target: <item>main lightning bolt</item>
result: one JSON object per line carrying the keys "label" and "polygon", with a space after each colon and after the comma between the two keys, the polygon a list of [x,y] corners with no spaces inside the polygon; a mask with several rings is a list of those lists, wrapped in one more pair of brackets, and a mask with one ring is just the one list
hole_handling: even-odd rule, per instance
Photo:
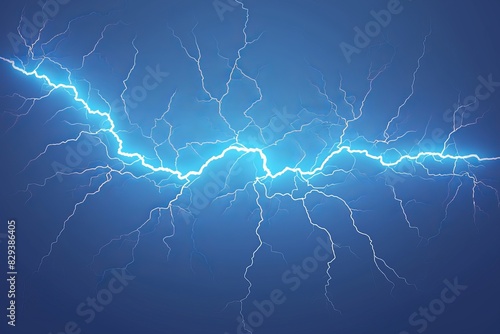
{"label": "main lightning bolt", "polygon": [[[163,238],[169,257],[171,250],[169,240],[176,235],[176,214],[197,218],[194,212],[178,203],[185,197],[192,199],[191,189],[218,162],[232,155],[238,156],[224,181],[224,185],[213,201],[229,198],[229,205],[224,212],[231,208],[240,193],[253,192],[259,218],[255,228],[257,243],[245,268],[243,278],[247,285],[246,294],[238,300],[240,316],[244,325],[244,305],[252,293],[252,283],[248,276],[255,263],[256,254],[266,249],[281,256],[286,263],[285,255],[273,248],[272,243],[261,234],[262,223],[267,219],[262,201],[289,199],[301,206],[313,231],[319,231],[326,235],[333,255],[327,264],[324,296],[331,308],[337,310],[329,296],[332,279],[331,269],[336,257],[334,237],[329,227],[315,221],[309,202],[315,196],[340,203],[348,212],[350,224],[356,233],[365,239],[370,247],[373,265],[393,289],[399,280],[410,286],[415,286],[395,270],[378,252],[373,238],[360,227],[356,220],[357,209],[346,199],[334,191],[337,184],[333,180],[342,177],[355,179],[359,176],[356,165],[359,160],[371,162],[384,170],[380,173],[392,172],[402,176],[434,179],[439,178],[450,179],[448,199],[445,203],[445,214],[434,238],[438,236],[448,215],[449,208],[464,185],[463,179],[471,180],[474,215],[482,210],[476,202],[476,193],[480,187],[493,191],[500,206],[500,200],[497,190],[476,176],[472,169],[482,163],[498,161],[500,157],[481,156],[475,153],[459,154],[452,137],[463,128],[477,124],[480,118],[471,123],[463,124],[456,121],[458,110],[467,106],[461,106],[455,111],[453,129],[448,135],[441,150],[412,152],[387,148],[415,130],[398,134],[398,120],[408,102],[414,95],[418,73],[426,53],[426,43],[432,34],[425,35],[422,50],[413,73],[409,94],[399,106],[382,131],[382,138],[368,139],[362,136],[350,137],[351,125],[363,117],[366,105],[378,77],[382,75],[389,65],[370,69],[367,80],[368,88],[358,109],[340,80],[338,91],[343,98],[336,104],[329,94],[326,81],[322,73],[320,85],[311,82],[319,97],[331,106],[327,117],[314,114],[305,108],[301,111],[313,116],[309,121],[299,126],[290,125],[286,132],[273,142],[262,145],[248,145],[243,134],[252,127],[257,128],[262,138],[265,127],[252,117],[251,110],[263,100],[264,95],[257,78],[248,74],[241,63],[244,51],[261,38],[249,39],[247,31],[250,18],[249,10],[241,1],[235,0],[245,14],[242,45],[238,47],[234,61],[217,54],[227,61],[229,72],[225,85],[225,91],[219,96],[207,89],[203,53],[196,34],[197,25],[191,30],[196,52],[190,52],[181,38],[170,28],[171,33],[186,56],[194,65],[199,76],[201,88],[206,97],[199,103],[216,103],[219,116],[232,136],[207,142],[191,142],[177,148],[172,138],[176,125],[168,118],[178,92],[171,94],[165,112],[154,120],[154,125],[147,135],[140,129],[144,138],[152,142],[158,163],[153,163],[142,151],[126,149],[128,143],[118,125],[110,104],[99,94],[110,110],[94,109],[86,98],[87,94],[74,84],[71,70],[45,51],[44,47],[54,39],[66,35],[75,20],[71,21],[65,30],[41,45],[41,55],[36,55],[36,45],[40,42],[42,30],[31,44],[24,40],[28,53],[29,62],[24,63],[19,59],[0,58],[14,70],[24,76],[38,80],[47,90],[42,96],[24,97],[18,94],[12,97],[23,99],[20,109],[27,107],[27,112],[14,114],[17,120],[30,112],[37,102],[48,98],[56,92],[65,92],[73,99],[74,105],[57,111],[53,117],[68,110],[75,110],[97,121],[98,129],[93,131],[91,124],[78,124],[88,128],[74,137],[47,145],[41,153],[27,163],[23,171],[53,148],[80,140],[84,136],[94,136],[99,146],[104,149],[108,162],[78,171],[67,172],[59,171],[38,184],[31,184],[24,190],[29,191],[33,187],[42,187],[59,175],[78,176],[91,175],[87,186],[90,190],[75,204],[71,213],[63,222],[62,228],[39,263],[40,269],[62,236],[68,223],[89,198],[96,196],[117,176],[125,176],[137,180],[148,180],[161,192],[165,187],[175,187],[176,195],[163,206],[158,206],[150,210],[147,220],[135,229],[112,240],[101,247],[94,260],[112,243],[133,239],[132,257],[126,268],[135,261],[135,250],[148,226],[155,221],[155,228],[165,219],[170,221],[171,233]],[[222,106],[231,92],[231,85],[238,75],[251,82],[258,96],[242,113],[247,123],[242,127],[234,126]],[[196,168],[187,169],[177,168],[182,151],[213,144],[225,146],[205,160]],[[298,163],[275,169],[275,158],[269,151],[290,140],[297,146],[302,156]],[[244,158],[250,158],[256,176],[231,192],[231,172]],[[304,167],[308,152],[296,137],[309,130],[323,146],[311,165]],[[408,228],[415,230],[419,238],[424,239],[418,227],[412,224],[403,199],[399,197],[395,185],[385,182]],[[132,45],[134,50],[133,64],[122,83],[124,88],[120,97],[129,123],[139,129],[140,125],[131,123],[124,95],[128,88],[127,84],[136,66],[140,53],[134,38]],[[118,22],[104,27],[97,42],[83,57],[78,70],[84,69],[87,61],[95,52],[104,39],[106,31],[124,23]],[[273,183],[293,177],[294,189],[287,192],[272,191]],[[46,64],[58,68],[64,73],[65,80],[58,80],[42,70]],[[158,149],[167,144],[175,154],[175,162],[165,161]],[[194,236],[196,220],[192,225],[192,247],[195,252],[208,260],[197,248]],[[155,138],[162,125],[167,127],[168,135],[161,140]],[[430,166],[437,163],[449,168],[447,172],[434,172]],[[404,164],[412,165],[413,172],[401,172],[398,168]],[[347,167],[336,166],[348,156],[353,162]],[[147,171],[139,176],[132,171],[135,167]],[[452,182],[459,179],[459,185],[452,191]],[[111,140],[114,148],[103,140],[104,135]],[[321,136],[319,129],[328,131],[328,136]],[[367,144],[360,148],[359,141]],[[309,65],[316,72],[322,72]]]}

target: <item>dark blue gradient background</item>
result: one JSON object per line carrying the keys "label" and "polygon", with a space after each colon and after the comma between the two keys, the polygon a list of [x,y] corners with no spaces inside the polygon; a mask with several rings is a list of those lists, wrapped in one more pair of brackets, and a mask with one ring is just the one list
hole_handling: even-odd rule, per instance
{"label": "dark blue gradient background", "polygon": [[[196,215],[196,220],[175,209],[175,236],[169,239],[170,257],[162,238],[173,233],[169,213],[144,225],[139,243],[136,234],[110,245],[94,258],[104,244],[143,225],[154,207],[164,206],[177,195],[165,173],[137,179],[129,175],[113,175],[113,180],[77,209],[51,254],[35,272],[75,205],[107,178],[97,173],[50,179],[44,187],[31,186],[54,174],[53,162],[64,162],[68,152],[64,146],[53,149],[22,171],[48,144],[75,137],[85,127],[67,124],[90,124],[93,131],[104,125],[100,119],[71,108],[48,121],[58,110],[75,104],[67,94],[57,93],[36,105],[28,115],[17,120],[10,113],[21,104],[12,94],[40,95],[42,82],[14,71],[8,64],[0,61],[0,118],[1,186],[0,217],[4,234],[7,219],[17,220],[18,266],[17,327],[6,328],[5,279],[1,284],[2,333],[60,333],[69,320],[80,324],[81,333],[210,334],[237,333],[239,305],[226,303],[245,297],[248,285],[243,276],[258,241],[254,231],[259,220],[255,193],[248,186],[226,212],[230,198],[213,201]],[[397,272],[418,286],[418,291],[391,275],[395,290],[374,267],[368,240],[354,231],[347,211],[339,202],[313,196],[307,201],[314,221],[328,229],[337,244],[351,247],[356,257],[346,248],[337,248],[328,295],[342,314],[331,309],[324,296],[327,263],[322,263],[294,293],[281,279],[284,272],[313,254],[319,236],[327,241],[325,232],[311,228],[301,203],[272,200],[263,202],[265,220],[260,231],[263,239],[285,255],[287,263],[267,246],[258,251],[248,275],[254,286],[243,308],[245,316],[254,311],[253,301],[265,300],[275,288],[285,291],[286,299],[254,334],[291,333],[346,334],[418,332],[408,323],[408,316],[441,295],[443,280],[456,278],[469,288],[428,327],[425,333],[482,334],[500,333],[500,242],[500,211],[493,192],[484,190],[475,196],[483,211],[473,218],[472,183],[466,179],[449,211],[440,235],[426,243],[408,226],[378,164],[360,157],[353,177],[332,178],[336,190],[353,206],[358,227],[372,237],[376,250]],[[261,125],[269,122],[273,110],[284,110],[297,116],[292,125],[296,128],[310,120],[311,114],[299,113],[304,108],[317,115],[327,115],[330,106],[311,84],[321,85],[322,74],[332,99],[339,101],[339,82],[355,99],[357,109],[368,88],[368,69],[391,63],[378,80],[364,108],[364,115],[347,134],[348,138],[377,138],[408,94],[425,35],[431,31],[415,86],[415,94],[402,111],[399,133],[418,131],[393,147],[414,152],[426,129],[451,131],[451,125],[442,116],[461,97],[473,94],[480,76],[500,80],[499,20],[500,6],[496,1],[403,1],[404,10],[348,64],[339,47],[340,42],[353,43],[355,25],[362,27],[371,20],[370,11],[387,8],[387,1],[244,1],[250,12],[248,35],[250,40],[263,35],[243,52],[240,67],[259,81],[264,99],[249,112]],[[122,22],[110,28],[98,49],[74,75],[82,92],[89,90],[85,79],[110,102],[119,98],[125,78],[133,63],[134,43],[140,53],[128,87],[140,85],[148,67],[158,66],[170,75],[130,112],[131,121],[147,133],[166,109],[170,96],[177,91],[169,119],[175,127],[174,142],[181,147],[190,141],[229,140],[231,135],[217,114],[217,105],[197,102],[205,98],[196,64],[185,55],[170,27],[194,55],[193,27],[202,52],[207,89],[219,96],[224,91],[228,70],[218,51],[233,62],[243,40],[244,11],[236,7],[220,19],[211,1],[70,1],[44,30],[44,41],[64,30],[70,20],[83,16],[57,48],[46,47],[51,56],[71,68],[79,68],[83,56],[91,50],[106,24]],[[395,187],[407,206],[410,220],[428,238],[436,233],[445,213],[449,179],[429,180],[406,178]],[[500,92],[494,92],[473,114],[485,114],[478,124],[464,129],[455,138],[461,153],[476,153],[482,156],[500,156]],[[107,285],[112,276],[109,269],[126,267],[135,278],[89,325],[75,311],[78,305]],[[2,3],[0,55],[11,60],[16,55],[6,35],[15,30],[24,8],[27,16],[39,9],[35,1]],[[222,110],[237,129],[244,127],[243,112],[259,97],[255,88],[241,79]],[[79,170],[107,163],[120,169],[115,142],[105,137],[112,160],[100,144],[74,169]],[[118,120],[127,149],[154,156],[152,146],[137,129]],[[224,143],[203,148],[198,155],[187,149],[179,161],[180,170],[198,169],[203,160],[229,145]],[[271,169],[296,164],[302,150],[291,144],[268,154]],[[241,160],[232,190],[262,172],[256,155]],[[193,184],[193,197],[214,182],[208,172],[217,174],[238,155],[229,155]],[[475,170],[478,178],[499,189],[499,162],[490,162]],[[276,182],[276,192],[293,190],[293,178],[287,177]],[[308,134],[297,138],[303,150],[314,152],[315,144]],[[354,160],[346,154],[331,166],[348,169]],[[259,140],[251,134],[240,139],[247,146],[259,146]],[[87,99],[93,108],[107,107],[94,94]],[[65,80],[58,70],[46,68],[54,80]],[[426,150],[439,150],[439,144],[427,139]],[[145,170],[132,165],[133,176],[144,176]],[[371,148],[365,141],[354,141],[354,148]],[[165,162],[176,156],[166,149]],[[189,196],[178,205],[189,208]],[[2,255],[2,278],[6,272]],[[450,182],[455,190],[459,179]],[[7,246],[2,238],[3,255]],[[151,180],[164,186],[159,189]]]}

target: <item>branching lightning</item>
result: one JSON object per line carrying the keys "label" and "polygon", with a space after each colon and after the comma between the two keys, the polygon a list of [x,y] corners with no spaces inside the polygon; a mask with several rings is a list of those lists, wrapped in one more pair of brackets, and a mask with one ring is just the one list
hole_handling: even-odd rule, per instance
{"label": "branching lightning", "polygon": [[[257,244],[244,270],[243,279],[247,284],[246,295],[230,303],[238,303],[240,316],[244,319],[245,303],[252,293],[252,281],[247,277],[255,263],[256,254],[266,249],[281,256],[286,262],[286,255],[274,249],[272,243],[260,233],[262,224],[269,217],[261,203],[265,201],[289,199],[300,205],[312,229],[326,234],[333,255],[327,264],[324,296],[331,308],[337,310],[329,295],[332,287],[332,265],[337,257],[335,238],[328,227],[314,220],[310,200],[312,196],[321,196],[326,200],[337,202],[347,210],[352,228],[369,244],[373,265],[393,290],[400,282],[410,286],[415,286],[394,268],[377,252],[376,241],[357,224],[355,206],[335,192],[335,181],[328,181],[339,175],[355,177],[357,160],[372,162],[384,170],[382,174],[390,172],[401,176],[434,179],[449,179],[449,196],[444,204],[445,212],[437,233],[428,240],[437,237],[460,190],[466,187],[467,180],[472,182],[472,203],[475,217],[477,212],[482,210],[476,200],[476,193],[480,188],[494,192],[500,206],[500,199],[497,190],[474,175],[474,167],[491,162],[500,161],[500,157],[482,156],[476,153],[460,154],[453,138],[460,130],[478,123],[481,117],[466,125],[459,121],[459,111],[464,105],[455,110],[453,128],[440,150],[430,151],[398,150],[393,147],[400,140],[417,129],[400,134],[397,121],[414,94],[419,71],[426,53],[426,44],[432,33],[426,35],[413,74],[408,94],[388,121],[379,138],[368,139],[360,135],[350,137],[351,126],[368,112],[365,108],[377,78],[382,75],[389,64],[371,70],[367,78],[369,86],[357,109],[340,79],[338,91],[344,98],[338,104],[330,97],[324,75],[320,86],[312,83],[320,98],[332,107],[327,117],[318,116],[296,127],[290,127],[285,134],[270,143],[252,146],[244,141],[242,134],[251,127],[257,127],[262,138],[264,128],[252,117],[251,110],[262,101],[265,93],[256,78],[248,74],[241,63],[246,50],[261,38],[249,39],[247,30],[250,19],[249,9],[239,0],[235,0],[246,15],[242,31],[243,41],[232,62],[226,57],[230,69],[223,94],[218,96],[207,88],[203,54],[196,33],[196,26],[191,30],[196,53],[189,51],[184,42],[171,27],[170,32],[198,72],[201,87],[206,97],[201,103],[216,103],[219,116],[232,135],[205,142],[191,142],[178,148],[171,139],[176,125],[167,119],[177,95],[175,91],[168,99],[168,105],[164,113],[154,120],[154,127],[143,137],[153,143],[158,164],[140,151],[127,149],[129,143],[124,138],[111,109],[111,104],[103,98],[110,110],[100,110],[92,107],[85,97],[87,93],[80,90],[72,79],[72,70],[46,52],[44,46],[55,38],[64,35],[71,29],[72,20],[65,30],[41,45],[39,56],[36,51],[41,39],[42,29],[32,44],[24,40],[29,62],[1,57],[0,59],[21,75],[35,79],[47,90],[39,97],[24,97],[17,94],[12,98],[20,98],[24,101],[15,115],[16,120],[29,114],[37,103],[52,96],[55,91],[65,92],[73,99],[74,105],[57,111],[53,117],[70,109],[98,120],[99,128],[93,132],[91,124],[79,124],[88,127],[75,137],[47,145],[41,153],[27,163],[23,171],[54,148],[78,141],[85,136],[93,136],[98,145],[105,150],[109,162],[94,167],[72,172],[57,172],[38,184],[29,184],[25,190],[30,192],[33,187],[42,187],[59,175],[74,176],[93,175],[88,185],[90,190],[75,204],[71,213],[62,224],[62,228],[39,263],[38,271],[55,249],[69,222],[91,197],[98,196],[102,189],[111,184],[115,176],[121,175],[136,179],[146,179],[159,189],[172,185],[177,193],[166,205],[152,208],[146,221],[128,233],[117,237],[101,247],[94,259],[113,243],[132,238],[135,244],[129,265],[135,261],[135,250],[146,226],[156,219],[158,225],[161,219],[169,219],[172,232],[163,238],[169,257],[171,249],[168,241],[175,236],[176,228],[175,216],[179,212],[194,218],[196,214],[178,203],[185,197],[192,199],[191,188],[214,164],[234,154],[238,157],[233,164],[232,169],[245,158],[251,158],[256,177],[231,192],[229,182],[230,170],[220,193],[214,200],[230,199],[228,210],[242,193],[249,192],[255,195],[255,205],[259,218],[255,228]],[[258,96],[248,108],[242,112],[247,122],[246,126],[238,128],[232,124],[230,115],[224,112],[223,103],[231,93],[231,86],[237,74],[252,83]],[[177,168],[183,150],[210,144],[224,145],[224,148],[204,161],[198,168],[190,169]],[[268,150],[290,139],[294,140],[303,156],[299,161],[283,168],[274,168],[275,159]],[[297,139],[296,135],[310,130],[324,146],[316,155],[312,165],[304,167],[308,152]],[[400,211],[403,222],[423,240],[424,237],[407,212],[404,200],[398,196],[397,187],[387,181],[386,185]],[[133,39],[132,44],[134,50],[132,66],[123,81],[123,91],[120,97],[129,123],[140,129],[140,125],[131,123],[124,95],[128,88],[127,83],[135,69],[140,52]],[[105,38],[107,30],[122,23],[106,24],[93,48],[83,56],[79,70],[85,68],[87,59],[93,54]],[[293,175],[294,189],[288,192],[271,191],[273,184]],[[48,64],[58,67],[66,76],[61,82],[43,71],[42,66]],[[168,145],[175,153],[175,161],[166,161],[158,150],[162,145]],[[335,166],[336,162],[347,155],[354,161],[349,168]],[[167,125],[168,135],[157,141],[156,134],[161,125]],[[441,164],[447,172],[436,172],[430,165]],[[329,134],[323,137],[314,132],[318,128],[327,129]],[[397,170],[403,164],[411,165],[414,172]],[[138,175],[133,172],[135,167],[148,172]],[[101,139],[103,135],[112,140],[112,146]],[[459,185],[453,191],[451,183],[458,179]],[[336,138],[332,135],[334,127],[340,129]],[[192,237],[193,249],[197,252],[195,237]],[[359,140],[367,144],[362,147],[355,143]],[[308,189],[305,193],[298,190],[302,187]],[[165,181],[156,182],[158,175]],[[314,72],[322,72],[310,65]]]}

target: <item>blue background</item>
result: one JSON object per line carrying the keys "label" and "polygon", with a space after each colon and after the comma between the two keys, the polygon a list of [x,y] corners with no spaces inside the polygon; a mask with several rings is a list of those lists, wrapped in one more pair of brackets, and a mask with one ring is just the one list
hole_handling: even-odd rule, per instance
{"label": "blue background", "polygon": [[[60,333],[68,321],[76,321],[84,333],[237,333],[239,303],[225,304],[246,297],[248,284],[243,275],[259,242],[255,232],[260,219],[256,193],[248,183],[263,172],[257,155],[244,156],[230,173],[228,187],[219,187],[216,176],[240,156],[232,153],[210,167],[190,187],[171,212],[162,209],[176,196],[182,183],[165,173],[153,174],[116,154],[116,141],[105,135],[72,171],[105,165],[124,170],[76,210],[49,257],[39,264],[77,204],[107,179],[100,171],[48,179],[44,187],[36,186],[54,174],[53,162],[65,163],[69,148],[76,150],[78,141],[53,148],[24,169],[28,162],[43,152],[47,144],[77,137],[80,131],[108,126],[100,118],[88,115],[65,92],[58,92],[37,104],[26,117],[14,117],[28,110],[14,94],[38,96],[45,90],[40,80],[26,77],[0,61],[1,86],[0,147],[2,158],[0,220],[17,220],[18,265],[17,326],[7,333]],[[402,177],[394,187],[406,206],[411,223],[419,228],[422,236],[408,226],[387,182],[393,173],[366,158],[342,154],[327,168],[354,168],[353,172],[318,180],[318,184],[333,184],[326,192],[341,196],[352,205],[358,229],[370,235],[379,255],[418,290],[384,270],[396,284],[394,289],[375,268],[368,239],[356,232],[342,202],[313,195],[306,201],[314,222],[328,229],[338,246],[327,294],[341,313],[332,309],[325,298],[326,262],[319,263],[319,268],[294,292],[282,279],[283,273],[313,254],[318,237],[327,240],[325,231],[311,226],[301,203],[286,199],[263,199],[263,185],[256,185],[264,212],[260,233],[266,244],[257,253],[247,276],[252,283],[252,292],[242,306],[245,317],[256,309],[252,302],[265,300],[275,288],[284,291],[287,299],[253,333],[418,333],[407,321],[411,314],[440,296],[445,278],[469,286],[428,328],[425,333],[499,333],[499,206],[493,190],[482,187],[475,198],[483,210],[474,217],[471,179]],[[338,89],[341,81],[357,111],[369,86],[369,71],[389,64],[377,80],[359,119],[346,134],[353,148],[370,149],[381,155],[389,148],[414,153],[424,149],[418,145],[426,130],[441,129],[447,133],[453,128],[442,116],[460,98],[473,94],[481,76],[500,80],[498,4],[494,1],[402,1],[403,10],[349,64],[338,47],[341,42],[353,43],[355,26],[362,27],[372,19],[369,11],[387,8],[387,1],[251,1],[243,2],[249,10],[248,39],[260,38],[243,50],[240,68],[259,83],[263,99],[247,112],[263,129],[281,109],[295,116],[287,129],[296,129],[315,118],[324,122],[294,135],[277,148],[266,151],[273,171],[298,163],[304,150],[307,154],[300,167],[310,169],[327,128],[333,137],[330,146],[338,142],[338,118],[329,116],[330,104],[316,89],[326,83],[327,92],[343,114],[349,109]],[[208,158],[233,143],[233,135],[218,115],[216,103],[200,103],[206,98],[196,63],[186,55],[172,29],[192,56],[196,54],[195,35],[201,49],[206,88],[219,98],[224,91],[229,69],[244,41],[245,12],[239,5],[219,16],[211,1],[70,1],[43,30],[43,42],[65,30],[71,20],[75,20],[64,40],[45,46],[46,54],[71,69],[76,87],[83,93],[93,89],[87,99],[92,108],[106,109],[106,104],[96,94],[97,89],[108,102],[118,99],[138,48],[136,65],[127,86],[140,86],[149,66],[170,73],[130,114],[130,123],[121,117],[117,123],[129,151],[140,151],[158,165],[151,140],[145,139],[175,93],[168,119],[175,130],[171,139],[177,148],[192,142],[223,142],[184,149],[176,166],[183,172],[197,169]],[[499,156],[500,93],[493,93],[474,113],[485,114],[477,125],[463,129],[455,138],[461,154],[475,153],[487,157]],[[76,306],[108,285],[113,268],[124,268],[136,278],[88,325],[76,312]],[[236,72],[231,92],[221,110],[237,131],[244,128],[248,119],[242,115],[260,96],[254,84]],[[28,18],[41,8],[33,1],[2,4],[0,57],[25,59],[26,48],[16,53],[6,35],[15,31],[24,8]],[[398,119],[398,133],[417,131],[392,146],[373,146],[364,140],[381,139],[381,132],[408,95],[425,36],[429,34],[412,96]],[[487,162],[473,169],[477,177],[498,190],[499,162]],[[291,192],[295,187],[293,177],[285,176],[267,184],[271,192]],[[265,147],[252,128],[238,138],[247,147]],[[92,49],[106,24],[115,24],[80,70],[82,57]],[[58,83],[66,80],[62,70],[50,67],[40,69]],[[175,152],[165,147],[161,152],[166,166],[174,168]],[[438,237],[425,240],[437,234],[450,199],[463,181]],[[213,186],[222,195],[242,188],[236,198],[205,195]],[[427,140],[425,150],[440,151],[441,142]],[[300,182],[294,193],[298,198],[311,188]],[[155,138],[164,138],[168,125],[154,131]],[[436,170],[450,170],[451,164],[444,161]],[[275,141],[283,136],[283,131],[271,132]],[[2,310],[6,286],[2,278]],[[420,168],[414,175],[424,176]]]}

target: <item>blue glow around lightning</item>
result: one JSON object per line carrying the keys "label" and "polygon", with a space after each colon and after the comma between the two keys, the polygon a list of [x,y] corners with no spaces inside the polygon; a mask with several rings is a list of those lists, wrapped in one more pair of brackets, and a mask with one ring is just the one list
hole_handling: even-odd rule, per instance
{"label": "blue glow around lightning", "polygon": [[[343,95],[343,103],[350,107],[349,116],[340,113],[337,104],[328,96],[324,76],[322,86],[314,85],[319,95],[331,105],[331,113],[341,122],[342,132],[335,144],[325,143],[324,148],[316,157],[314,165],[310,168],[298,167],[308,153],[301,148],[304,157],[298,163],[277,169],[272,167],[276,158],[266,151],[294,134],[319,124],[327,128],[335,124],[316,119],[286,133],[283,137],[264,147],[257,147],[246,144],[241,137],[242,133],[251,126],[258,125],[248,112],[263,99],[263,92],[257,79],[246,73],[240,63],[243,58],[243,51],[259,41],[260,36],[250,40],[246,34],[250,17],[249,9],[240,1],[236,0],[246,14],[242,32],[244,38],[237,52],[237,57],[230,66],[231,70],[225,85],[225,92],[219,97],[209,91],[205,83],[206,77],[202,66],[203,58],[196,34],[196,25],[192,30],[196,53],[190,53],[181,38],[170,28],[171,33],[186,56],[196,66],[203,91],[208,98],[200,102],[212,102],[218,104],[218,115],[232,134],[231,139],[208,142],[194,142],[177,149],[170,140],[175,126],[163,119],[169,113],[176,93],[170,96],[168,106],[163,115],[155,120],[155,125],[149,134],[143,136],[153,142],[156,148],[167,142],[179,158],[181,150],[190,145],[224,144],[224,148],[204,161],[199,168],[185,170],[178,168],[177,158],[172,167],[166,167],[157,150],[158,164],[148,162],[147,156],[139,151],[127,149],[129,143],[122,136],[111,113],[111,106],[103,99],[110,109],[106,111],[93,108],[84,97],[86,92],[82,92],[72,81],[72,70],[45,54],[35,56],[35,47],[40,39],[40,35],[31,44],[24,40],[28,53],[29,67],[19,59],[0,58],[20,74],[36,79],[48,89],[47,93],[37,98],[23,98],[29,107],[28,112],[17,117],[27,116],[37,101],[48,98],[56,91],[63,91],[69,94],[81,111],[99,118],[100,130],[92,131],[87,123],[88,131],[81,131],[77,137],[47,145],[44,150],[27,164],[25,168],[45,154],[53,147],[77,141],[85,135],[109,134],[117,146],[113,153],[102,140],[97,139],[106,149],[107,157],[122,164],[123,168],[117,169],[109,165],[90,168],[66,175],[82,175],[88,172],[100,171],[107,177],[94,191],[86,193],[82,200],[76,203],[46,255],[40,260],[39,271],[63,234],[67,224],[89,197],[97,196],[103,187],[112,182],[114,173],[139,178],[156,175],[180,185],[176,196],[163,207],[155,207],[150,211],[148,219],[136,229],[111,241],[102,247],[97,255],[113,242],[132,237],[136,240],[130,264],[134,262],[134,252],[141,238],[143,228],[158,214],[158,221],[164,215],[169,216],[173,232],[163,238],[169,256],[171,249],[168,240],[175,235],[173,207],[195,181],[205,173],[210,166],[234,153],[239,155],[233,166],[245,156],[251,156],[258,172],[255,178],[233,192],[218,197],[231,197],[230,207],[240,193],[249,190],[255,194],[255,203],[260,217],[255,230],[258,245],[254,250],[242,276],[247,284],[247,293],[241,298],[229,303],[239,303],[241,316],[244,320],[244,304],[252,292],[252,283],[247,275],[254,265],[256,255],[263,247],[267,247],[273,252],[284,255],[273,250],[272,245],[259,234],[262,223],[267,219],[261,200],[289,198],[301,205],[312,228],[323,231],[330,242],[332,257],[327,264],[327,278],[324,288],[324,295],[332,309],[338,311],[329,295],[329,290],[332,279],[331,267],[336,258],[334,238],[328,229],[315,222],[311,215],[311,209],[307,204],[308,198],[316,194],[338,202],[348,210],[351,223],[355,231],[365,239],[371,248],[373,265],[394,290],[398,280],[413,287],[409,280],[402,276],[378,254],[372,237],[360,229],[356,223],[355,211],[343,197],[327,193],[331,183],[319,184],[318,179],[326,179],[336,173],[350,174],[354,169],[331,169],[331,163],[337,158],[348,154],[354,159],[369,159],[384,169],[403,175],[415,176],[408,172],[400,172],[394,169],[404,163],[409,163],[425,173],[426,177],[459,179],[466,178],[472,181],[472,199],[475,213],[480,209],[475,200],[475,192],[479,186],[493,190],[500,204],[497,190],[483,181],[479,180],[472,171],[460,169],[459,162],[471,167],[483,163],[499,161],[500,157],[482,156],[476,153],[460,154],[453,143],[453,135],[462,129],[478,123],[479,119],[467,124],[457,124],[457,116],[462,106],[455,110],[453,128],[440,150],[409,153],[413,149],[403,147],[387,149],[381,153],[378,147],[395,143],[417,129],[398,134],[397,122],[408,102],[413,96],[420,67],[426,53],[426,41],[433,36],[430,31],[425,37],[422,44],[422,51],[417,60],[409,92],[386,125],[378,139],[369,140],[360,135],[350,139],[348,132],[352,124],[363,117],[364,107],[372,91],[373,84],[384,72],[388,64],[377,69],[371,69],[368,76],[369,86],[358,111],[350,100],[341,80],[338,89]],[[240,74],[254,85],[259,96],[242,113],[248,124],[243,129],[237,130],[223,110],[222,105],[231,92],[230,85],[236,74]],[[286,192],[272,192],[270,188],[275,180],[287,176],[294,177],[294,190]],[[386,184],[390,189],[407,225],[422,238],[419,229],[412,224],[394,185]],[[160,144],[154,139],[153,132],[162,120],[168,125],[170,133],[166,140]],[[120,97],[125,107],[125,112],[128,116],[124,94],[128,88],[127,83],[136,66],[136,59],[141,54],[133,40],[132,45],[135,51],[133,65],[123,83],[124,89]],[[54,65],[66,74],[64,82],[43,71],[42,67],[47,64]],[[120,23],[106,25],[94,47],[83,58],[79,69],[84,68],[86,59],[94,53],[109,27]],[[145,176],[137,176],[125,170],[125,166],[139,166],[147,171]],[[459,186],[446,203],[444,221],[448,215],[448,211],[463,184],[461,180]],[[448,172],[435,173],[429,165],[436,164],[451,167]],[[37,186],[42,186],[62,172],[58,172]],[[307,192],[299,191],[299,184],[307,186]],[[432,238],[437,237],[441,231],[442,223],[439,230]],[[364,147],[359,147],[358,141],[364,142]],[[311,65],[311,70],[321,72]],[[65,31],[70,30],[72,20]],[[68,108],[57,111],[56,115]],[[261,137],[263,128],[259,127]]]}

